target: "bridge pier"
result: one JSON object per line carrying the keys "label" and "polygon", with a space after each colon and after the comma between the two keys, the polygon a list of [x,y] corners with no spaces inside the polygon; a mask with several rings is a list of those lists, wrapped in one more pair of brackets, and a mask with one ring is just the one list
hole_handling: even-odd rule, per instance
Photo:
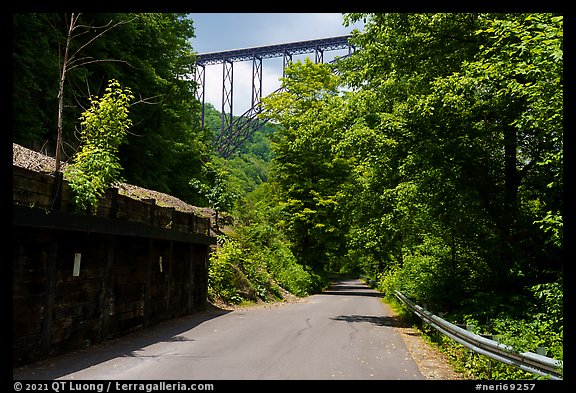
{"label": "bridge pier", "polygon": [[[232,124],[233,114],[233,61],[226,59],[223,63],[223,78],[222,95],[221,118],[221,131],[229,130]],[[221,132],[218,140],[219,144],[226,132]]]}
{"label": "bridge pier", "polygon": [[204,127],[205,107],[205,93],[204,95],[205,87],[205,64],[196,64],[196,66],[194,69],[194,80],[196,84],[195,88],[196,90],[196,99],[200,102],[201,106],[201,116],[200,123],[202,128]]}
{"label": "bridge pier", "polygon": [[254,107],[258,105],[262,97],[262,57],[254,55],[252,62],[252,95],[251,106]]}

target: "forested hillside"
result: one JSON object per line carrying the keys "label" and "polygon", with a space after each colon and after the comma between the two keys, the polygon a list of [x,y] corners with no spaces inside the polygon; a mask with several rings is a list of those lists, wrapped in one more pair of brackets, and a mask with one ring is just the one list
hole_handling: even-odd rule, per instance
{"label": "forested hillside", "polygon": [[[109,80],[115,79],[135,95],[129,109],[132,126],[118,152],[125,182],[171,194],[191,204],[211,207],[234,218],[233,230],[219,240],[221,245],[210,260],[210,295],[231,302],[281,297],[281,287],[301,296],[323,288],[328,271],[369,276],[388,297],[397,289],[453,321],[474,326],[476,331],[500,335],[503,341],[525,352],[547,347],[548,356],[563,359],[563,17],[555,14],[345,14],[344,23],[365,19],[365,31],[353,33],[354,54],[333,64],[295,63],[286,68],[282,90],[263,99],[264,115],[271,121],[251,137],[228,161],[217,156],[212,141],[220,126],[220,113],[207,104],[205,129],[201,129],[191,74],[194,66],[193,23],[183,14],[84,14],[69,43],[77,60],[68,71],[64,91],[63,143],[64,160],[71,158],[80,145],[78,120],[90,102],[88,97],[102,94]],[[13,14],[13,142],[54,155],[56,145],[58,88],[70,17],[62,14]]]}
{"label": "forested hillside", "polygon": [[171,194],[193,204],[198,204],[204,201],[188,184],[190,179],[199,176],[203,163],[209,160],[211,152],[209,135],[199,127],[200,104],[195,99],[191,77],[194,66],[194,52],[189,40],[194,36],[193,22],[183,14],[126,14],[80,14],[75,24],[75,29],[68,34],[72,18],[70,14],[13,14],[13,142],[54,155],[56,147],[58,107],[57,98],[67,39],[70,35],[68,56],[73,58],[67,70],[63,94],[64,101],[63,120],[63,161],[70,160],[79,146],[79,116],[89,105],[89,96],[102,96],[109,80],[116,79],[122,87],[131,89],[135,96],[130,106],[130,115],[133,125],[129,130],[126,142],[120,148],[120,161],[124,169],[122,174],[127,182]]}

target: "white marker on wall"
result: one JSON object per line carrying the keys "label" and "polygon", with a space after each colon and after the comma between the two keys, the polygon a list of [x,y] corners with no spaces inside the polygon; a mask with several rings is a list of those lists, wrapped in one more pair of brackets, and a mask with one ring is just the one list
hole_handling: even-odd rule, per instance
{"label": "white marker on wall", "polygon": [[75,253],[74,258],[73,276],[79,276],[80,272],[81,254],[82,253]]}

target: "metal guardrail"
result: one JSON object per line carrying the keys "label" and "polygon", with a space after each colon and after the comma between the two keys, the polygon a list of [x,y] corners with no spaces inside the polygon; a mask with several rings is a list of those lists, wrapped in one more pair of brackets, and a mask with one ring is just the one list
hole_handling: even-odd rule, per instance
{"label": "metal guardrail", "polygon": [[554,380],[563,380],[563,365],[561,361],[531,352],[517,353],[511,347],[493,340],[475,334],[458,326],[446,321],[426,310],[422,307],[414,303],[399,291],[395,291],[396,297],[425,322],[447,336],[476,352],[484,355],[501,362],[515,366],[525,371],[542,376],[548,376]]}

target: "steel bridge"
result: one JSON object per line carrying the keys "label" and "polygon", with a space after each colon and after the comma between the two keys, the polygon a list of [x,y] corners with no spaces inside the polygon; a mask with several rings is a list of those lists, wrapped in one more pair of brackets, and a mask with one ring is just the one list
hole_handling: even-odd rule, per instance
{"label": "steel bridge", "polygon": [[[234,151],[259,128],[266,123],[268,119],[261,119],[257,116],[261,113],[260,103],[262,96],[262,60],[270,58],[283,57],[283,73],[286,66],[292,62],[292,55],[315,53],[315,63],[323,63],[324,52],[336,50],[348,49],[348,54],[352,53],[353,47],[348,41],[351,35],[256,47],[201,54],[197,55],[195,68],[196,96],[202,105],[201,124],[204,128],[205,90],[205,67],[209,65],[222,64],[223,75],[222,86],[221,127],[220,132],[215,142],[219,154],[225,158],[229,158]],[[252,61],[252,75],[251,108],[233,121],[233,63],[241,61]]]}

